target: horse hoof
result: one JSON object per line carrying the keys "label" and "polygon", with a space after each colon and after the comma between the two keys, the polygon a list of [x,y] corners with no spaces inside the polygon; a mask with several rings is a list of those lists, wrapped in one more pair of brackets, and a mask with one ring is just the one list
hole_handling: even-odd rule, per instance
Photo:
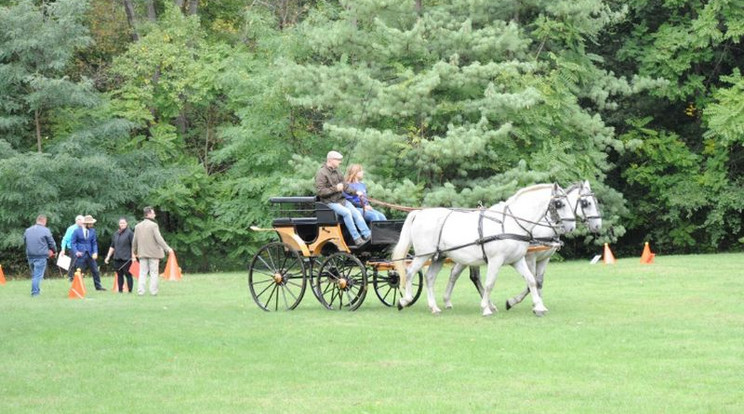
{"label": "horse hoof", "polygon": [[446,305],[445,308],[447,309],[451,309],[454,307],[450,304],[448,305]]}
{"label": "horse hoof", "polygon": [[545,315],[547,311],[533,311],[533,312],[537,317],[541,317],[545,316]]}
{"label": "horse hoof", "polygon": [[399,302],[397,304],[397,309],[400,311],[405,307]]}
{"label": "horse hoof", "polygon": [[505,304],[505,307],[507,311],[511,309],[512,307],[508,300],[507,300]]}

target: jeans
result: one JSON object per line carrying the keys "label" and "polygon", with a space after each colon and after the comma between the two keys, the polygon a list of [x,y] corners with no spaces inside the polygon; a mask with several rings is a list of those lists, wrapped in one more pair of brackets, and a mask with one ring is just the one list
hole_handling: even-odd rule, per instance
{"label": "jeans", "polygon": [[40,294],[40,284],[43,279],[47,263],[47,258],[28,258],[28,262],[31,270],[32,278],[32,284],[31,295],[36,296]]}
{"label": "jeans", "polygon": [[368,222],[379,221],[383,221],[387,220],[385,215],[382,213],[378,211],[373,209],[371,210],[365,210],[358,208],[357,208],[363,215],[364,219]]}
{"label": "jeans", "polygon": [[150,277],[150,293],[153,295],[157,295],[159,290],[159,265],[160,259],[154,258],[139,258],[140,272],[138,282],[138,295],[145,295],[146,281],[149,272]]}
{"label": "jeans", "polygon": [[328,203],[328,206],[337,214],[341,216],[346,227],[353,240],[360,239],[360,233],[361,231],[361,236],[366,238],[370,237],[371,233],[361,213],[347,201],[344,200],[339,203]]}

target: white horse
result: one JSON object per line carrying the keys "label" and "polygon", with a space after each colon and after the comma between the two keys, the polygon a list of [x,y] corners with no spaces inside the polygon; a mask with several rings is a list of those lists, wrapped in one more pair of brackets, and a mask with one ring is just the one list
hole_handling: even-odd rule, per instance
{"label": "white horse", "polygon": [[[428,305],[435,315],[441,312],[436,303],[434,292],[434,283],[446,257],[457,263],[467,266],[487,264],[487,277],[481,300],[481,308],[484,316],[492,315],[494,308],[491,304],[490,295],[497,279],[498,271],[503,264],[512,265],[524,278],[530,289],[535,315],[542,316],[547,310],[536,288],[536,282],[524,259],[532,237],[531,230],[547,215],[551,215],[554,222],[561,222],[564,231],[572,231],[575,226],[575,216],[563,190],[556,184],[541,184],[524,188],[504,202],[485,210],[469,211],[440,208],[425,209],[409,213],[401,231],[400,239],[392,253],[392,259],[401,278],[401,286],[405,285],[405,292],[398,305],[400,310],[412,301],[412,278],[430,258],[431,262],[426,274]],[[415,256],[409,267],[405,268],[403,261],[412,244]]]}
{"label": "white horse", "polygon": [[[527,253],[525,257],[526,263],[536,279],[536,286],[541,298],[545,271],[550,259],[562,245],[559,239],[561,234],[560,229],[545,218],[542,223],[534,228],[532,233],[537,243],[546,247],[546,249]],[[586,222],[589,230],[596,233],[601,229],[602,221],[596,198],[593,193],[589,182],[585,181],[574,184],[566,190],[567,199],[573,209],[575,216],[579,219]],[[450,277],[444,296],[445,308],[452,309],[451,296],[454,285],[465,267],[457,263],[451,271]],[[507,300],[505,305],[507,310],[524,300],[529,293],[529,287],[514,297]],[[470,276],[479,292],[483,291],[478,268],[472,267]]]}

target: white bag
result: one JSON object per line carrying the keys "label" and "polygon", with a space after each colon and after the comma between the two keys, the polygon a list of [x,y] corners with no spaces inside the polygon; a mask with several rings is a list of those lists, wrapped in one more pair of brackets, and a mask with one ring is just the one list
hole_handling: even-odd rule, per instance
{"label": "white bag", "polygon": [[71,258],[68,256],[63,254],[59,254],[56,264],[61,268],[68,271],[71,265]]}

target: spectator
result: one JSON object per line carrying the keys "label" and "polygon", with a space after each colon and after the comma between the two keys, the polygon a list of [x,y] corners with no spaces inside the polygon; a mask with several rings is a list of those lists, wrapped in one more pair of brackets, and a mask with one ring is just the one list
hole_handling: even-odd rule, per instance
{"label": "spectator", "polygon": [[128,223],[125,217],[120,217],[118,224],[119,228],[112,236],[112,242],[104,262],[108,264],[113,255],[113,265],[117,275],[117,280],[119,293],[123,292],[124,277],[126,276],[127,286],[128,292],[131,293],[133,288],[133,279],[130,271],[130,267],[132,263],[132,253],[133,233],[128,227]]}
{"label": "spectator", "polygon": [[98,291],[105,291],[106,289],[101,285],[99,268],[96,261],[98,257],[98,251],[96,231],[93,226],[96,221],[91,215],[86,215],[83,220],[83,227],[76,229],[73,233],[71,244],[74,257],[75,257],[75,265],[70,267],[84,271],[90,269],[93,276],[95,289]]}
{"label": "spectator", "polygon": [[46,269],[47,259],[54,256],[57,251],[57,247],[49,229],[46,226],[48,218],[44,215],[38,215],[35,225],[26,229],[24,233],[24,240],[26,247],[27,258],[31,271],[32,281],[31,296],[36,298],[40,293],[40,285]]}
{"label": "spectator", "polygon": [[138,295],[145,295],[146,279],[149,272],[150,278],[150,293],[155,297],[158,293],[158,285],[159,261],[172,250],[161,236],[158,225],[154,220],[156,215],[154,209],[148,206],[144,208],[144,214],[145,218],[135,226],[134,235],[132,246],[132,262],[139,258],[140,266],[140,270],[138,284]]}
{"label": "spectator", "polygon": [[[72,236],[75,230],[83,227],[83,223],[84,215],[78,215],[75,219],[75,223],[69,226],[66,231],[61,242],[61,248],[60,252],[63,256],[67,250],[72,250],[71,244]],[[72,281],[74,273],[75,265],[75,258],[73,254],[71,264],[68,270],[68,280]]]}

